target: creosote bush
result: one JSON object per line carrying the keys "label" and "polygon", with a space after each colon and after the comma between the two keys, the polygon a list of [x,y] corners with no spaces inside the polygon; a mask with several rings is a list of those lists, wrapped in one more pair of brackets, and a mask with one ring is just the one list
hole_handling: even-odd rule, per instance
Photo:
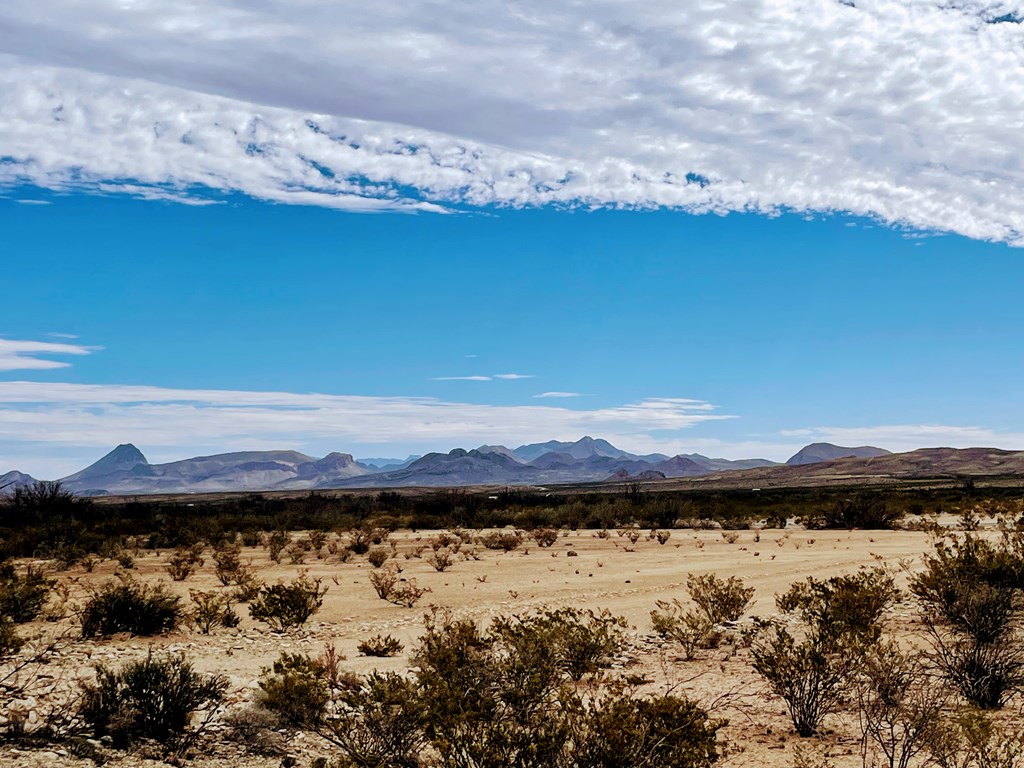
{"label": "creosote bush", "polygon": [[[716,733],[722,723],[709,719],[707,712],[688,700],[673,696],[638,697],[621,688],[595,697],[574,683],[575,672],[598,670],[615,644],[608,639],[621,631],[621,621],[615,617],[566,609],[498,619],[485,632],[471,621],[455,620],[447,612],[435,610],[426,616],[426,630],[413,653],[411,677],[377,673],[333,687],[318,682],[323,676],[306,662],[291,662],[311,690],[300,699],[319,703],[317,712],[287,716],[293,722],[301,720],[339,749],[342,766],[387,766],[395,768],[443,768],[449,766],[519,766],[523,768],[637,766],[707,768],[717,760]],[[272,699],[264,699],[264,706],[277,707]]]}
{"label": "creosote bush", "polygon": [[198,674],[182,656],[158,656],[151,654],[144,659],[128,663],[117,671],[102,665],[96,666],[96,682],[84,686],[79,714],[97,736],[110,736],[116,746],[125,747],[144,737],[166,745],[177,742],[186,734],[192,714],[198,710],[212,710],[221,702],[228,685],[225,678]]}
{"label": "creosote bush", "polygon": [[383,568],[369,574],[369,581],[380,599],[408,608],[413,607],[425,593],[431,592],[429,588],[419,587],[414,580],[401,580],[397,569],[392,568]]}
{"label": "creosote bush", "polygon": [[691,598],[704,615],[715,625],[737,621],[749,607],[753,600],[754,588],[746,588],[741,578],[733,576],[723,580],[714,574],[697,575],[687,574],[687,589]]}
{"label": "creosote bush", "polygon": [[403,651],[403,645],[398,639],[390,635],[384,636],[379,634],[358,643],[357,649],[362,655],[373,657],[392,657]]}
{"label": "creosote bush", "polygon": [[327,588],[321,585],[321,579],[310,579],[304,572],[300,577],[287,584],[281,583],[262,587],[258,595],[249,606],[251,618],[267,623],[275,632],[303,624],[321,608]]}
{"label": "creosote bush", "polygon": [[539,528],[532,531],[530,535],[538,547],[545,548],[550,547],[557,542],[558,536],[558,530],[547,528]]}
{"label": "creosote bush", "polygon": [[33,620],[43,611],[53,586],[53,581],[45,578],[41,569],[28,565],[21,575],[12,563],[2,563],[0,567],[0,616],[4,616],[16,623],[25,623]]}
{"label": "creosote bush", "polygon": [[793,585],[788,592],[775,598],[779,610],[802,618],[803,626],[795,631],[782,623],[769,623],[756,634],[751,646],[752,663],[774,693],[784,700],[797,733],[804,738],[816,734],[824,717],[837,710],[845,698],[870,651],[879,638],[881,612],[897,597],[891,575],[880,568],[849,576],[836,577],[823,582],[812,579]]}
{"label": "creosote bush", "polygon": [[517,549],[523,543],[523,531],[515,530],[513,531],[496,531],[488,533],[481,537],[479,541],[485,548],[493,550],[501,550],[507,552]]}
{"label": "creosote bush", "polygon": [[108,636],[120,632],[127,632],[137,635],[157,635],[174,629],[181,617],[180,598],[170,593],[164,585],[149,586],[135,581],[126,575],[117,580],[109,581],[95,591],[85,604],[81,615],[82,637]]}
{"label": "creosote bush", "polygon": [[367,555],[368,562],[375,568],[380,568],[390,558],[390,552],[384,548],[376,548],[370,550]]}
{"label": "creosote bush", "polygon": [[831,507],[826,510],[819,521],[812,521],[811,527],[821,527],[831,529],[852,529],[856,528],[868,530],[893,529],[903,516],[902,510],[890,507],[880,494],[861,493],[839,500]]}
{"label": "creosote bush", "polygon": [[191,622],[202,634],[208,634],[217,627],[236,627],[239,623],[240,619],[233,609],[230,595],[219,592],[190,590],[190,598],[195,606],[188,616]]}
{"label": "creosote bush", "polygon": [[971,533],[937,540],[934,553],[925,557],[925,570],[911,580],[911,590],[919,600],[932,645],[932,657],[949,681],[970,704],[985,709],[1000,708],[1010,696],[1024,689],[1024,644],[1022,592],[1024,585],[1024,534],[1007,531],[997,543]]}

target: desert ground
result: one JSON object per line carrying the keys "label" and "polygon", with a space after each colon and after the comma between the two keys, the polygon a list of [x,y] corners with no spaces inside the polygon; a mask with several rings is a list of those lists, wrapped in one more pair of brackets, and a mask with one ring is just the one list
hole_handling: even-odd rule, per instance
{"label": "desert ground", "polygon": [[[373,568],[362,555],[343,563],[327,552],[308,552],[302,564],[274,563],[263,547],[246,547],[241,554],[267,583],[292,580],[303,570],[329,588],[321,610],[301,628],[276,634],[250,617],[244,604],[237,609],[242,621],[236,629],[216,628],[209,636],[187,627],[156,638],[122,636],[85,641],[76,636],[74,610],[95,586],[115,577],[117,561],[101,561],[89,573],[80,565],[53,576],[68,587],[61,620],[36,621],[26,628],[42,640],[67,632],[69,638],[51,672],[69,686],[75,677],[88,678],[95,663],[120,664],[154,649],[185,653],[198,669],[229,677],[228,709],[241,706],[256,695],[259,673],[285,650],[318,653],[329,643],[346,657],[343,667],[359,673],[373,669],[404,670],[429,606],[441,606],[482,623],[499,614],[520,614],[542,606],[605,609],[628,620],[628,648],[608,674],[644,674],[650,690],[679,690],[730,721],[719,733],[723,768],[793,765],[797,745],[815,756],[829,756],[837,767],[861,765],[855,722],[833,715],[823,736],[809,740],[795,736],[782,702],[768,694],[741,646],[702,651],[696,660],[682,661],[679,652],[652,632],[649,614],[657,600],[686,599],[687,573],[738,576],[755,589],[755,601],[747,615],[766,617],[778,613],[773,598],[798,579],[827,577],[881,564],[893,569],[901,586],[932,545],[928,534],[912,531],[810,531],[789,528],[739,531],[731,544],[719,530],[674,530],[664,545],[643,535],[634,545],[614,531],[604,537],[590,530],[562,531],[551,548],[539,548],[528,538],[518,550],[504,552],[474,547],[476,559],[457,556],[450,569],[439,573],[414,553],[438,533],[398,531],[389,538],[401,576],[431,590],[411,609],[379,600],[368,580]],[[224,590],[215,577],[209,551],[202,566],[185,581],[172,582],[165,568],[172,551],[137,551],[133,576],[146,582],[165,582],[189,604],[189,590]],[[0,767],[81,766],[93,764],[52,748],[28,749],[7,747],[0,748]],[[210,754],[195,755],[194,766],[279,766],[282,759],[247,756],[240,746],[219,742]],[[393,659],[366,658],[357,651],[358,642],[378,633],[395,635],[405,650]],[[330,748],[312,735],[302,735],[287,745],[301,767],[318,755],[331,756]],[[887,629],[900,634],[915,617],[915,607],[904,600],[888,615]],[[122,754],[106,764],[115,767],[160,764],[135,755]]]}

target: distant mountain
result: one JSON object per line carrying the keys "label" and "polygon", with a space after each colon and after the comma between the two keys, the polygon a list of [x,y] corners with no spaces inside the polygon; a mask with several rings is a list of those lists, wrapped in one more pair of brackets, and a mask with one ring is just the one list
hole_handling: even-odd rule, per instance
{"label": "distant mountain", "polygon": [[10,471],[0,476],[0,494],[12,493],[16,488],[27,486],[34,484],[37,480],[29,475],[18,471]]}
{"label": "distant mountain", "polygon": [[493,453],[502,455],[515,461],[518,463],[525,463],[521,458],[512,451],[504,446],[500,445],[483,445],[475,449],[481,453]]}
{"label": "distant mountain", "polygon": [[62,479],[64,486],[75,493],[88,495],[240,491],[246,490],[297,489],[312,488],[371,472],[369,468],[360,465],[348,454],[333,453],[319,460],[296,451],[254,451],[220,454],[183,460],[164,464],[151,464],[133,444],[119,446],[86,469]]}
{"label": "distant mountain", "polygon": [[373,487],[420,486],[435,487],[486,484],[529,484],[535,472],[515,459],[495,451],[484,452],[479,450],[454,449],[448,453],[428,453],[402,469],[368,475],[340,483],[337,487]]}
{"label": "distant mountain", "polygon": [[603,456],[615,458],[632,457],[634,456],[615,447],[605,440],[586,436],[573,443],[557,441],[550,441],[543,443],[524,445],[511,451],[524,462],[531,462],[546,453],[563,453],[579,459],[595,456]]}
{"label": "distant mountain", "polygon": [[788,460],[786,464],[790,466],[797,466],[835,460],[845,458],[873,458],[881,456],[892,455],[889,451],[872,446],[846,447],[839,446],[829,443],[814,443],[806,446]]}
{"label": "distant mountain", "polygon": [[404,459],[394,458],[357,458],[356,462],[371,469],[386,471],[404,468],[417,459],[421,458],[421,455],[410,455]]}

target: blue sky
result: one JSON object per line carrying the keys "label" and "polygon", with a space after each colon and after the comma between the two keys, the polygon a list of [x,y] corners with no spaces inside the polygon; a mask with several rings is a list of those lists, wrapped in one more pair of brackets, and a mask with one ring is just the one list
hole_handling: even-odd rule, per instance
{"label": "blue sky", "polygon": [[0,259],[10,286],[0,312],[0,467],[54,478],[76,470],[121,441],[135,442],[154,462],[219,451],[273,448],[393,456],[462,446],[601,436],[629,450],[784,459],[805,443],[820,440],[901,450],[937,445],[1024,448],[1020,302],[1024,237],[1023,6],[1016,0],[777,0],[550,3],[446,0],[328,4],[306,0],[185,0],[172,4],[135,0],[7,0],[0,8]]}
{"label": "blue sky", "polygon": [[[5,460],[25,471],[72,468],[120,441],[134,441],[156,460],[218,450],[277,447],[392,455],[492,442],[569,439],[594,430],[631,449],[783,458],[811,439],[870,442],[897,449],[936,444],[993,444],[1023,447],[1017,405],[1024,395],[1018,296],[1024,269],[1017,249],[950,236],[923,237],[845,216],[691,215],[674,211],[465,210],[456,214],[358,214],[234,198],[209,207],[81,194],[60,195],[22,188],[0,203],[7,253],[24,271],[5,300],[5,337],[90,347],[86,355],[41,354],[36,357],[72,364],[50,370],[4,371],[0,383],[23,381],[93,385],[100,389],[143,385],[164,390],[114,405],[60,390],[34,403],[7,404],[8,414],[34,412],[39,431],[5,430]],[[313,433],[286,417],[311,406],[299,399],[276,406],[284,422],[248,429],[244,415],[216,435],[194,426],[252,406],[250,395],[263,392],[339,395],[378,399],[433,398],[386,418],[410,421],[407,428],[367,423],[353,430],[345,410],[327,415],[328,427]],[[603,418],[599,413],[660,399],[691,399],[706,404],[624,418]],[[251,393],[206,403],[196,390]],[[501,415],[465,415],[466,406],[506,406]],[[551,423],[540,407],[581,414]],[[420,422],[436,423],[419,437]]]}

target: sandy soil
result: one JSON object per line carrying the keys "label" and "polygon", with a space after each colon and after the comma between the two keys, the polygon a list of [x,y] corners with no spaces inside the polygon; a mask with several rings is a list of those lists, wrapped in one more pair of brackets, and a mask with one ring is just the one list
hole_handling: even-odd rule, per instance
{"label": "sandy soil", "polygon": [[[686,598],[686,574],[713,572],[723,577],[738,576],[757,591],[751,614],[765,616],[775,614],[774,595],[807,576],[826,577],[878,564],[915,567],[931,544],[923,532],[739,531],[735,543],[727,543],[721,532],[676,530],[664,546],[643,536],[632,549],[625,537],[599,538],[594,531],[564,532],[551,549],[539,549],[532,541],[510,554],[476,547],[479,560],[457,558],[450,569],[440,574],[420,558],[405,556],[428,542],[436,532],[393,533],[401,575],[431,589],[415,609],[400,608],[378,599],[367,578],[373,569],[362,556],[343,564],[323,550],[324,560],[310,552],[304,564],[273,564],[263,548],[244,549],[242,560],[250,561],[264,581],[291,580],[303,569],[329,587],[322,610],[303,628],[275,635],[240,607],[241,626],[204,635],[186,628],[160,638],[117,637],[100,641],[76,641],[61,653],[77,676],[87,677],[94,662],[120,664],[153,648],[185,652],[201,670],[229,675],[234,705],[251,699],[259,672],[285,650],[319,653],[328,642],[347,657],[344,667],[361,673],[374,668],[405,670],[409,651],[421,629],[424,610],[433,605],[451,608],[456,615],[484,622],[498,614],[520,613],[541,606],[607,609],[628,619],[634,668],[652,678],[651,690],[672,684],[704,704],[716,703],[716,714],[731,721],[720,733],[725,755],[719,764],[726,768],[793,765],[794,747],[802,741],[793,734],[782,702],[767,695],[742,649],[707,651],[699,660],[684,662],[651,635],[649,614],[657,599]],[[188,602],[188,589],[222,589],[214,575],[211,557],[187,582],[172,582],[164,569],[170,552],[142,552],[135,558],[134,576],[148,582],[165,581]],[[831,756],[838,767],[860,765],[854,724],[835,716],[825,737],[802,745],[813,754]],[[0,766],[72,766],[92,764],[52,751],[15,750],[0,747]],[[80,603],[89,588],[112,577],[117,563],[105,561],[88,574],[80,566],[57,577],[70,586],[69,605]],[[392,634],[404,643],[406,651],[394,659],[368,659],[357,654],[357,642],[377,633]],[[303,767],[314,754],[330,754],[310,736],[291,746]],[[74,626],[70,617],[60,622],[35,622],[28,630],[47,637]],[[237,755],[197,756],[193,766],[239,766]],[[912,607],[900,604],[890,622],[898,631],[914,618]],[[124,756],[107,765],[136,766],[146,764],[138,756]],[[243,765],[278,766],[281,759],[245,758]]]}

